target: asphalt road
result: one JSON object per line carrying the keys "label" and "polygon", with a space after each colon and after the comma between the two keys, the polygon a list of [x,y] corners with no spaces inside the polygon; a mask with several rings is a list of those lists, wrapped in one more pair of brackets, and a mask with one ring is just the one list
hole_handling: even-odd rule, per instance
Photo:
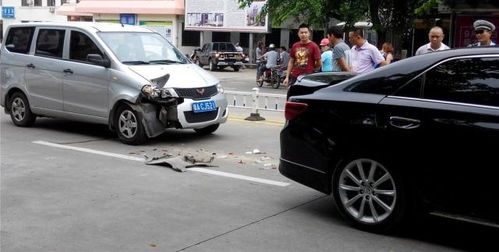
{"label": "asphalt road", "polygon": [[[257,87],[256,82],[256,69],[246,68],[242,69],[238,72],[234,72],[231,67],[227,67],[226,69],[220,70],[210,72],[220,80],[225,90],[240,91],[246,91],[251,92],[253,88]],[[282,86],[277,89],[272,88],[265,83],[260,89],[260,92],[264,93],[281,94],[287,94],[287,87]],[[209,71],[207,67],[204,67],[205,70]]]}
{"label": "asphalt road", "polygon": [[[280,175],[276,169],[279,152],[278,137],[282,124],[275,122],[249,122],[232,117],[213,135],[201,137],[190,130],[172,130],[142,146],[122,145],[106,126],[43,118],[39,119],[33,128],[17,128],[3,112],[0,118],[1,184],[0,206],[1,228],[1,251],[245,251],[435,251],[484,250],[496,247],[495,240],[499,235],[497,230],[466,224],[430,218],[402,233],[388,236],[368,233],[353,229],[340,219],[329,197],[291,181]],[[167,167],[144,165],[143,156],[184,155],[188,153],[198,155],[215,153],[214,167],[180,173]],[[266,154],[252,154],[255,149]],[[205,171],[219,172],[211,175]]]}

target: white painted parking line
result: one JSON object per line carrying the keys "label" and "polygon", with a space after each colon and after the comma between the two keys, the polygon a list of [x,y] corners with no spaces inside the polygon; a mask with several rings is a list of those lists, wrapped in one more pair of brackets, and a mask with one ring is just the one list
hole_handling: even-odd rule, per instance
{"label": "white painted parking line", "polygon": [[[129,160],[143,162],[145,161],[144,158],[137,157],[119,154],[101,151],[91,149],[87,148],[77,147],[59,144],[49,142],[45,141],[33,141],[34,144],[38,144],[62,149],[77,151],[106,156],[111,157]],[[220,176],[232,178],[249,181],[265,184],[284,187],[290,185],[289,183],[253,177],[237,174],[218,171],[202,168],[189,168],[188,170],[202,173]]]}
{"label": "white painted parking line", "polygon": [[278,186],[284,187],[289,185],[289,183],[282,182],[264,179],[252,177],[236,174],[224,172],[213,170],[202,168],[189,168],[189,171],[195,171],[208,174],[216,175],[220,176],[233,178],[250,181],[260,183]]}
{"label": "white painted parking line", "polygon": [[136,157],[125,155],[107,152],[94,150],[86,148],[77,147],[59,144],[43,141],[35,141],[32,143],[49,146],[57,148],[65,149],[83,152],[95,154],[112,157],[136,161],[144,162],[144,158]]}

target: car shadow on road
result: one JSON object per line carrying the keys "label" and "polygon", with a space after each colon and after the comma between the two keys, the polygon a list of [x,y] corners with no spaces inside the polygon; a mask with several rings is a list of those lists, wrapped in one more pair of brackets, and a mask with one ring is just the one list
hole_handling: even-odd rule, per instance
{"label": "car shadow on road", "polygon": [[60,132],[74,134],[83,135],[86,137],[102,139],[110,139],[117,138],[115,134],[109,130],[106,125],[89,123],[67,120],[62,119],[42,118],[38,118],[33,127],[36,128],[48,130],[56,132]]}
{"label": "car shadow on road", "polygon": [[[58,132],[63,132],[65,133],[82,135],[86,137],[98,139],[119,141],[119,140],[115,133],[109,130],[107,125],[88,123],[61,119],[43,118],[39,118],[33,127]],[[164,133],[154,138],[150,138],[145,145],[155,145],[163,143],[172,144],[179,144],[181,143],[186,144],[197,141],[214,140],[222,139],[224,137],[216,133],[205,135],[197,134],[194,130],[186,129],[182,130],[178,129],[169,129]]]}
{"label": "car shadow on road", "polygon": [[[396,233],[388,234],[384,234],[387,236],[431,244],[457,250],[472,251],[497,251],[497,240],[499,237],[499,229],[485,226],[452,220],[429,215],[425,215],[413,223],[409,226],[403,228],[403,230]],[[342,219],[335,207],[331,197],[327,197],[313,202],[300,211],[305,211],[309,214],[317,217],[332,225],[336,226],[340,225],[343,228],[348,227],[348,223]]]}

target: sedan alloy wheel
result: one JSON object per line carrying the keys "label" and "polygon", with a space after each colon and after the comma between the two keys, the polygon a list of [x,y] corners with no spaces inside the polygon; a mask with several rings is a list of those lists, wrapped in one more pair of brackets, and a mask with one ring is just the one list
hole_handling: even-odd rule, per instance
{"label": "sedan alloy wheel", "polygon": [[376,230],[385,231],[394,227],[398,224],[403,217],[406,208],[402,206],[405,201],[401,189],[402,183],[393,171],[389,169],[379,162],[375,160],[367,158],[356,158],[346,163],[346,165],[340,166],[333,177],[333,193],[336,204],[342,214],[354,223],[364,228]]}

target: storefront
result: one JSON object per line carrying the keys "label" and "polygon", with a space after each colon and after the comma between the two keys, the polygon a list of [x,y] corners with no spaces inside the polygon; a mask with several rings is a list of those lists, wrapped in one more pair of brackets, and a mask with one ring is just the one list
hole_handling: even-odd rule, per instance
{"label": "storefront", "polygon": [[138,1],[134,0],[86,0],[81,1],[77,4],[66,9],[57,10],[57,13],[61,15],[67,15],[69,21],[81,19],[80,13],[89,13],[92,17],[92,21],[97,22],[119,23],[131,25],[138,25],[147,27],[158,32],[166,38],[176,46],[181,45],[181,35],[182,23],[184,12],[184,0],[171,0],[167,1],[151,0]]}

